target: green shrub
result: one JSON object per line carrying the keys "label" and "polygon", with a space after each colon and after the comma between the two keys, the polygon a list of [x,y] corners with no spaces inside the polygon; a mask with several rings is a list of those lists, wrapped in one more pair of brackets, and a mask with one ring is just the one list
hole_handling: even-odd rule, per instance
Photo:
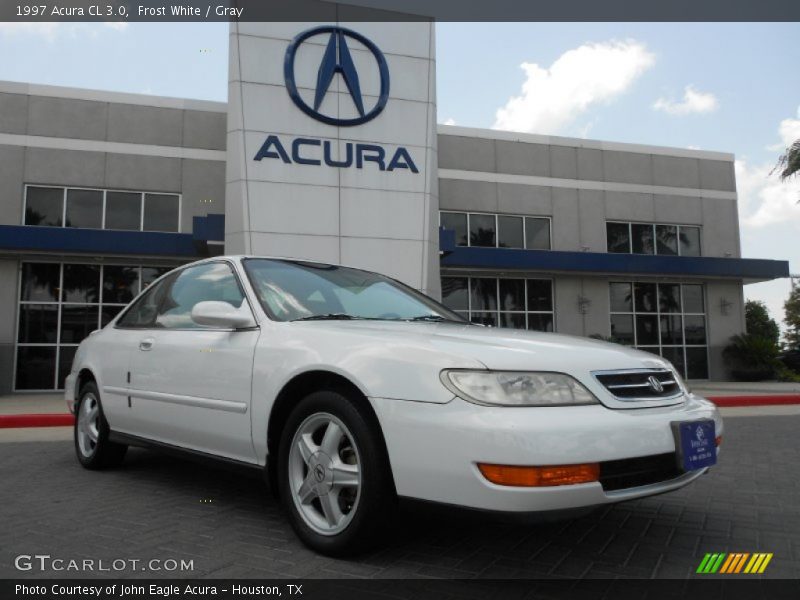
{"label": "green shrub", "polygon": [[760,381],[774,378],[782,365],[778,359],[779,348],[772,340],[752,334],[740,334],[732,337],[730,343],[723,351],[723,357],[728,361],[731,374],[734,379],[741,381]]}
{"label": "green shrub", "polygon": [[795,372],[784,365],[780,365],[778,369],[776,374],[778,381],[796,383],[800,383],[800,373]]}

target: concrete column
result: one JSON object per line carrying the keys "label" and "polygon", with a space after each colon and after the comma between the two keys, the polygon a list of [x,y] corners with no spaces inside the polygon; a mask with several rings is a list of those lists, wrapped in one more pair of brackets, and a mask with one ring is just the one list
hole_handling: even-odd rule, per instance
{"label": "concrete column", "polygon": [[0,395],[7,394],[12,391],[15,337],[18,308],[18,278],[19,260],[0,260],[0,281],[4,281],[4,285],[0,286],[0,305],[8,308],[0,312]]}

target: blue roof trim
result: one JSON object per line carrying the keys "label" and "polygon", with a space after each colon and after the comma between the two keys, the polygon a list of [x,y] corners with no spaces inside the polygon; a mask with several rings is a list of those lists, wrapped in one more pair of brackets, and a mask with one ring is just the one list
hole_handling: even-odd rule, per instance
{"label": "blue roof trim", "polygon": [[223,214],[209,214],[205,216],[197,216],[193,217],[193,239],[200,241],[211,241],[220,242],[224,241],[225,222],[225,218]]}
{"label": "blue roof trim", "polygon": [[455,238],[448,236],[448,231],[440,227],[440,248],[442,252],[441,265],[445,267],[483,268],[499,270],[536,270],[568,272],[681,276],[710,277],[757,280],[762,281],[789,277],[789,262],[776,260],[706,257],[692,257],[558,251],[499,248],[467,247],[455,246]]}
{"label": "blue roof trim", "polygon": [[193,238],[192,234],[179,233],[106,230],[56,227],[0,225],[0,250],[31,251],[72,252],[100,254],[202,257],[206,255],[204,244],[198,244]]}
{"label": "blue roof trim", "polygon": [[439,232],[440,242],[440,251],[444,257],[451,254],[456,247],[455,231],[450,229],[440,228]]}

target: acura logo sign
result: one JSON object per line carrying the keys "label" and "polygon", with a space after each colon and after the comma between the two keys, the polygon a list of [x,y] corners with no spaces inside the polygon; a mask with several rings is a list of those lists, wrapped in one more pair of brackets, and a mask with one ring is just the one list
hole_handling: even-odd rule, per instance
{"label": "acura logo sign", "polygon": [[[379,115],[387,104],[389,93],[389,72],[385,57],[374,43],[357,32],[337,26],[321,26],[301,32],[292,41],[286,51],[284,61],[284,75],[286,87],[291,99],[304,113],[324,123],[339,126],[352,126],[366,123]],[[376,143],[354,142],[313,137],[297,137],[291,140],[282,139],[276,134],[269,134],[255,155],[253,160],[277,159],[286,164],[362,169],[370,167],[385,172],[405,170],[413,174],[420,173],[408,149],[403,146],[388,147]],[[317,73],[313,105],[306,102],[298,91],[295,69],[298,49],[312,37],[329,34]],[[362,89],[361,81],[347,40],[354,40],[369,50],[376,63],[380,81],[380,89],[377,101],[368,98],[372,105],[368,108]],[[342,77],[358,117],[344,119],[325,114],[322,108],[336,73]]]}
{"label": "acura logo sign", "polygon": [[[293,102],[308,115],[324,123],[339,126],[352,126],[362,124],[375,118],[382,112],[388,100],[389,94],[389,72],[385,57],[374,43],[362,35],[352,30],[336,26],[322,26],[304,31],[296,36],[287,49],[284,61],[284,77],[287,90]],[[301,96],[296,83],[295,66],[297,51],[310,37],[326,34],[330,34],[324,54],[318,70],[313,106],[309,105]],[[359,43],[368,49],[376,61],[380,80],[380,88],[377,102],[367,111],[361,88],[360,78],[347,42],[348,38]],[[357,112],[359,117],[343,119],[328,115],[320,111],[333,79],[337,73],[341,75]]]}

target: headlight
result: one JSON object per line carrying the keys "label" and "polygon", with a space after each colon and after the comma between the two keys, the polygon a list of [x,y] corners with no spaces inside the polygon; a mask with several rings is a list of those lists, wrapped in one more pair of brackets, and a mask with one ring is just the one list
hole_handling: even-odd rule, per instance
{"label": "headlight", "polygon": [[444,370],[441,375],[442,382],[451,391],[462,399],[478,404],[497,406],[556,406],[596,404],[600,402],[586,388],[573,378],[565,374],[549,372],[483,371],[461,370]]}

